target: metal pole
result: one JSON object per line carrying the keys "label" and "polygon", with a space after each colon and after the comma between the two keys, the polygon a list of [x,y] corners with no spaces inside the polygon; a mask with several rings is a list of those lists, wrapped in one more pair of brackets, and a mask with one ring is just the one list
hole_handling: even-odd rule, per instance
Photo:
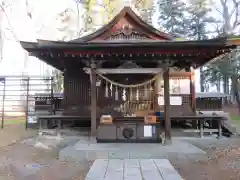
{"label": "metal pole", "polygon": [[4,127],[4,118],[5,108],[4,110],[5,102],[5,98],[6,84],[6,80],[4,77],[3,81],[2,81],[4,86],[3,87],[2,103],[2,113],[1,126],[2,130]]}
{"label": "metal pole", "polygon": [[[27,81],[27,87],[26,98],[26,102],[25,117],[25,121],[26,119],[25,124],[25,129],[29,128],[28,127],[28,121],[29,109],[28,105],[29,107],[29,82],[30,78],[28,76]],[[24,80],[25,82],[25,79]]]}
{"label": "metal pole", "polygon": [[54,114],[56,114],[55,107],[54,97],[53,88],[53,78],[52,76],[50,80],[51,82],[51,91],[50,89],[51,93],[50,91],[51,95],[51,100],[52,114],[56,115]]}

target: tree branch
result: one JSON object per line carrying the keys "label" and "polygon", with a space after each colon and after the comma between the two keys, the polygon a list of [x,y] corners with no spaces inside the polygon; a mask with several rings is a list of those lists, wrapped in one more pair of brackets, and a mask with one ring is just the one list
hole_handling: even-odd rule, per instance
{"label": "tree branch", "polygon": [[233,9],[236,9],[235,18],[233,25],[233,28],[236,28],[239,24],[240,26],[239,17],[239,10],[238,12],[240,2],[237,2],[237,0],[232,0],[234,4],[235,8]]}
{"label": "tree branch", "polygon": [[223,14],[219,9],[215,7],[216,12],[217,10],[223,17]]}
{"label": "tree branch", "polygon": [[[213,5],[214,9],[223,16],[223,14],[216,6],[215,2],[212,1],[214,0],[210,0],[212,5]],[[222,1],[224,0],[220,0]]]}
{"label": "tree branch", "polygon": [[230,19],[231,19],[233,15],[236,10],[236,7],[234,7],[230,13],[229,15]]}

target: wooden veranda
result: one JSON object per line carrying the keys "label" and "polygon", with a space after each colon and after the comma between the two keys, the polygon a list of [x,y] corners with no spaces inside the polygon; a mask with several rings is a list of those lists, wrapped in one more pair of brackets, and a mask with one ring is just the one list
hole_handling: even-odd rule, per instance
{"label": "wooden veranda", "polygon": [[[189,117],[196,125],[196,111],[194,74],[193,70],[203,65],[213,59],[229,52],[236,47],[236,41],[221,38],[197,41],[178,41],[168,34],[161,32],[147,24],[128,7],[125,7],[112,21],[95,32],[89,35],[68,42],[39,40],[35,43],[25,42],[21,42],[23,48],[33,55],[60,70],[64,73],[64,115],[87,117],[91,117],[91,134],[99,139],[109,137],[114,135],[118,136],[117,126],[124,126],[130,122],[139,125],[141,129],[148,124],[158,124],[160,119],[164,120],[166,143],[171,143],[171,119],[183,119]],[[136,117],[142,117],[141,124],[137,119]],[[134,134],[131,131],[127,131],[128,135]],[[158,114],[163,114],[162,119]],[[220,119],[215,117],[216,121]]]}

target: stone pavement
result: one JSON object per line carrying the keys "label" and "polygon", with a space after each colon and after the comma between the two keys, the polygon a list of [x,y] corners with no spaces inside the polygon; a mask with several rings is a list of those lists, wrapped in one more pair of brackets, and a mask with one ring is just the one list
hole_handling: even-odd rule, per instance
{"label": "stone pavement", "polygon": [[183,180],[181,177],[171,164],[168,159],[109,159],[111,160],[105,159],[98,159],[94,161],[94,162],[85,178],[85,180]]}
{"label": "stone pavement", "polygon": [[91,161],[97,159],[169,159],[169,157],[174,156],[181,158],[193,156],[198,155],[205,155],[205,152],[188,142],[183,140],[173,140],[172,145],[168,146],[164,146],[161,144],[157,144],[125,143],[97,143],[93,141],[82,138],[74,145],[66,147],[59,152],[59,160],[67,160],[80,162],[83,161]]}

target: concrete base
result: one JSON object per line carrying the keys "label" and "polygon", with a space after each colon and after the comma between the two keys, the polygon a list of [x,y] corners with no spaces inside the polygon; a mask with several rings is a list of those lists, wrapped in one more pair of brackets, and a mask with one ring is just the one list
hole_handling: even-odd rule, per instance
{"label": "concrete base", "polygon": [[183,140],[177,139],[173,139],[172,144],[165,146],[161,144],[156,144],[150,143],[152,144],[143,143],[145,144],[134,143],[130,144],[124,143],[106,143],[102,144],[96,143],[96,141],[92,139],[88,139],[81,136],[81,140],[76,143],[76,144],[72,146],[68,146],[59,152],[59,157],[61,160],[82,161],[100,159],[158,159],[167,158],[170,156],[183,157],[183,156],[187,157],[197,155],[204,155],[205,153],[204,151],[191,144],[191,143]]}

